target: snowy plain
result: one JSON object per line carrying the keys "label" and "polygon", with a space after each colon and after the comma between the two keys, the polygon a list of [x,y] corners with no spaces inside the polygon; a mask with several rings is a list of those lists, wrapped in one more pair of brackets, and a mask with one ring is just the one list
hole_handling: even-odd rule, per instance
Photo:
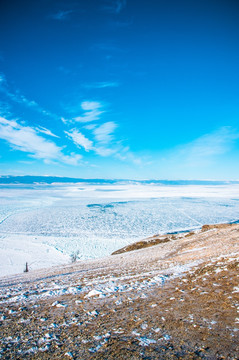
{"label": "snowy plain", "polygon": [[71,254],[78,252],[78,259],[83,260],[92,259],[107,256],[116,250],[130,243],[155,234],[196,229],[207,223],[217,223],[237,221],[239,217],[239,184],[209,185],[180,185],[166,186],[158,184],[88,184],[84,183],[74,184],[58,184],[16,184],[0,185],[0,276],[23,272],[26,261],[31,270],[60,264],[69,263]]}

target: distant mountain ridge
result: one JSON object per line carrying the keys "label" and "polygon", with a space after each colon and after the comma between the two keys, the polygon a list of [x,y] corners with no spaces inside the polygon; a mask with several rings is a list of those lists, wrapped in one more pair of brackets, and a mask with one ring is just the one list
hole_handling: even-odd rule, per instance
{"label": "distant mountain ridge", "polygon": [[43,184],[64,183],[73,183],[102,184],[143,184],[162,185],[166,186],[173,185],[220,185],[235,184],[239,184],[239,181],[200,180],[141,180],[119,179],[94,179],[74,178],[68,177],[46,176],[33,176],[29,175],[25,176],[20,176],[2,175],[0,178],[0,184],[34,184],[39,183]]}

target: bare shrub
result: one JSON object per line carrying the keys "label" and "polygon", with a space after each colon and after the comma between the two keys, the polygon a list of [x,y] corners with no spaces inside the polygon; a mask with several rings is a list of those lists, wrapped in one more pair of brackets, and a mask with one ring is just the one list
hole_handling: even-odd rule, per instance
{"label": "bare shrub", "polygon": [[79,250],[72,252],[70,256],[71,260],[72,263],[76,262],[78,258],[79,252]]}

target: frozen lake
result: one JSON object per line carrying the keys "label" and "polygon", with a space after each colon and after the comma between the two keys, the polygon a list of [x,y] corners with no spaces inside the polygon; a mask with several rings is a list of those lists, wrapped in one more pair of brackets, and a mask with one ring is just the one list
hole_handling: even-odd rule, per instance
{"label": "frozen lake", "polygon": [[156,184],[96,184],[66,184],[0,185],[0,276],[4,275],[22,272],[24,268],[24,264],[28,262],[30,269],[40,268],[70,262],[70,255],[78,251],[80,260],[106,256],[121,247],[127,244],[154,234],[171,232],[198,228],[207,223],[218,223],[235,221],[239,219],[239,185],[234,184],[222,185],[179,185],[167,186]]}

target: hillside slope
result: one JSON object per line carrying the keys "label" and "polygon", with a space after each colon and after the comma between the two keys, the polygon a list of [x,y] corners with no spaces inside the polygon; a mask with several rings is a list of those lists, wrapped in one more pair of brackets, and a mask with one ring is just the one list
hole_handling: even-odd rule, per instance
{"label": "hillside slope", "polygon": [[0,357],[4,359],[162,359],[232,359],[238,358],[239,304],[238,267],[239,243],[239,224],[208,226],[196,233],[181,234],[155,245],[132,251],[125,251],[110,257],[8,277],[0,279],[0,324],[1,328]]}

